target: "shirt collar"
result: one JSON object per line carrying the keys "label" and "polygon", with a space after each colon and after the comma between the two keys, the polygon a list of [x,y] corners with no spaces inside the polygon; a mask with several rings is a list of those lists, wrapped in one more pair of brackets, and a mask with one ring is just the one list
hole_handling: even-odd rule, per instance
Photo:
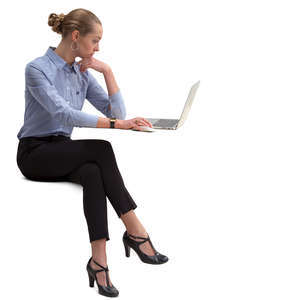
{"label": "shirt collar", "polygon": [[[57,67],[59,69],[63,69],[66,65],[70,67],[70,65],[61,57],[55,52],[53,51],[57,48],[55,47],[49,46],[45,54],[46,55],[52,60]],[[71,67],[73,67],[76,73],[80,74],[78,63],[75,61],[72,65]]]}

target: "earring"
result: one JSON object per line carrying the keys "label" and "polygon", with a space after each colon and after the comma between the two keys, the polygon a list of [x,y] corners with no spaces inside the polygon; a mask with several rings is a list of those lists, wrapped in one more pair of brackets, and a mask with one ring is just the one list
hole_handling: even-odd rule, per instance
{"label": "earring", "polygon": [[70,46],[71,50],[74,51],[79,50],[79,45],[75,50],[72,46],[74,42],[73,40]]}

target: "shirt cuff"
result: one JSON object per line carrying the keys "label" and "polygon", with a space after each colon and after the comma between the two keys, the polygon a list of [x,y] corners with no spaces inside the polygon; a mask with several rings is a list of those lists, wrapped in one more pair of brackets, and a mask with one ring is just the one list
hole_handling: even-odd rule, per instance
{"label": "shirt cuff", "polygon": [[80,111],[80,118],[78,118],[78,122],[75,123],[77,123],[79,127],[88,127],[97,128],[97,124],[99,119],[99,116],[90,114]]}

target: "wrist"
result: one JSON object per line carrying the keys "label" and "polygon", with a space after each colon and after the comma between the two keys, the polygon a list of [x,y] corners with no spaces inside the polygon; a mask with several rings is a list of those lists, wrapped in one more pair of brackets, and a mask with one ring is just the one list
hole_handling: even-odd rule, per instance
{"label": "wrist", "polygon": [[104,68],[102,72],[104,76],[105,76],[112,72],[111,68],[109,66],[105,68],[105,70]]}
{"label": "wrist", "polygon": [[122,129],[123,127],[123,120],[117,119],[116,118],[115,124],[114,124],[116,129]]}
{"label": "wrist", "polygon": [[110,122],[109,118],[107,118],[99,117],[98,120],[96,127],[99,128],[109,128],[110,126]]}

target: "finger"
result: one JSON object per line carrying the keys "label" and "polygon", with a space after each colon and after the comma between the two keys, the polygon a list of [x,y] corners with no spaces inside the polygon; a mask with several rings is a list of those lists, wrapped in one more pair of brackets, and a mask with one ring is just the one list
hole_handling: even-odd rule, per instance
{"label": "finger", "polygon": [[149,124],[148,123],[144,121],[140,121],[141,123],[140,127],[141,126],[145,126],[149,127]]}
{"label": "finger", "polygon": [[89,67],[89,65],[85,65],[80,68],[83,70],[84,73]]}
{"label": "finger", "polygon": [[152,125],[147,119],[143,118],[143,119],[148,125],[148,126],[152,127]]}
{"label": "finger", "polygon": [[141,124],[144,126],[149,126],[147,122],[146,122],[144,118],[139,117],[138,119],[137,117],[137,121],[136,121],[138,125],[142,125]]}
{"label": "finger", "polygon": [[132,119],[132,125],[133,123],[135,127],[136,126],[139,125],[140,121],[140,119],[139,118],[136,118]]}
{"label": "finger", "polygon": [[148,127],[152,127],[152,124],[144,118],[141,118],[141,122],[146,126]]}
{"label": "finger", "polygon": [[81,66],[86,68],[90,66],[90,63],[81,63]]}

